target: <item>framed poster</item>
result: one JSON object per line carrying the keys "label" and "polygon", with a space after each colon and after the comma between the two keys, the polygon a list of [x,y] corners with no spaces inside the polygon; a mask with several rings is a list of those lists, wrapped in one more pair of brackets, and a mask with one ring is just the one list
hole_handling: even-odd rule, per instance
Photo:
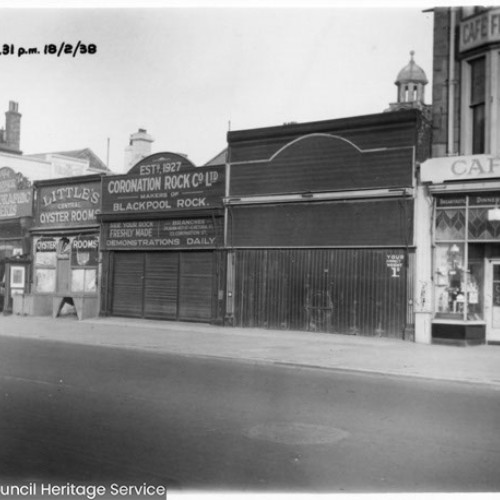
{"label": "framed poster", "polygon": [[11,267],[10,278],[10,284],[11,288],[24,288],[25,280],[25,267],[23,266],[13,266]]}

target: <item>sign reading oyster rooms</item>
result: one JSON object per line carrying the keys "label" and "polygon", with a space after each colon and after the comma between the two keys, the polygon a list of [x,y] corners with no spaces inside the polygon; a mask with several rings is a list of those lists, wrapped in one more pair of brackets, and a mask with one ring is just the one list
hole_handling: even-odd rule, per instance
{"label": "sign reading oyster rooms", "polygon": [[127,175],[108,177],[103,178],[103,192],[102,211],[106,214],[144,213],[163,212],[174,210],[194,210],[222,207],[222,201],[225,185],[223,167],[196,167],[187,159],[179,155],[168,153],[159,153],[146,158],[133,167]]}
{"label": "sign reading oyster rooms", "polygon": [[36,225],[44,227],[49,226],[63,226],[72,225],[81,226],[97,224],[96,216],[100,209],[101,200],[100,187],[99,182],[91,182],[87,183],[74,183],[65,185],[47,186],[39,187],[37,197]]}

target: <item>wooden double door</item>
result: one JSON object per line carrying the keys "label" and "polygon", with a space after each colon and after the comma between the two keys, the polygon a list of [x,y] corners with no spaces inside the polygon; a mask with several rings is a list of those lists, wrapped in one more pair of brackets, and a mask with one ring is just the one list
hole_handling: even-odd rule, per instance
{"label": "wooden double door", "polygon": [[166,252],[115,252],[113,259],[112,303],[112,315],[156,319],[208,322],[212,319],[214,302],[216,259],[213,251],[187,251],[181,252],[170,251]]}

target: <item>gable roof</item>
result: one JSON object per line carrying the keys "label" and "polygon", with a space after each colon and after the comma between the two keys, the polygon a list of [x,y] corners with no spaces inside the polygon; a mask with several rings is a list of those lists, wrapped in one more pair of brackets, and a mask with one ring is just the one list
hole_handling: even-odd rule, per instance
{"label": "gable roof", "polygon": [[203,165],[206,166],[212,166],[225,165],[227,158],[227,153],[228,151],[226,147],[225,149],[218,154],[213,158]]}
{"label": "gable roof", "polygon": [[111,171],[98,156],[89,148],[84,148],[84,149],[68,151],[55,151],[47,153],[41,153],[28,156],[35,157],[44,157],[51,154],[56,155],[60,155],[78,159],[87,160],[89,163],[89,167],[92,171],[99,172],[108,173]]}
{"label": "gable roof", "polygon": [[103,172],[108,172],[109,170],[102,160],[89,148],[83,148],[85,149],[78,150],[59,152],[53,152],[53,154],[57,154],[80,159],[89,160],[89,167],[91,170]]}

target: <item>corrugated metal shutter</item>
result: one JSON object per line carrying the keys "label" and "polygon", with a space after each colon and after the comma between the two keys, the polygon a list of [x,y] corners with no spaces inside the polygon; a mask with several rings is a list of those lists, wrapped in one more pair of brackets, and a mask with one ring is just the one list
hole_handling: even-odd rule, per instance
{"label": "corrugated metal shutter", "polygon": [[210,321],[213,317],[214,292],[216,280],[214,251],[200,251],[197,252],[115,252],[114,263],[112,302],[111,314],[119,316],[138,317],[154,319],[198,321]]}
{"label": "corrugated metal shutter", "polygon": [[180,264],[179,311],[178,318],[181,320],[192,320],[207,321],[211,319],[212,315],[213,282],[214,274],[214,263],[213,252],[185,252],[180,254]]}
{"label": "corrugated metal shutter", "polygon": [[300,249],[278,250],[235,250],[235,321],[237,326],[258,327],[381,336],[402,338],[408,321],[407,312],[407,268],[404,259],[396,277],[388,264],[394,254],[405,259],[405,250],[397,249]]}
{"label": "corrugated metal shutter", "polygon": [[154,319],[176,319],[177,314],[178,277],[179,267],[179,254],[176,252],[166,253],[168,252],[150,252],[145,254],[145,272],[144,295],[144,317]]}
{"label": "corrugated metal shutter", "polygon": [[112,310],[112,315],[135,317],[142,317],[143,307],[143,286],[144,264],[144,253],[115,252],[114,259],[113,287]]}

